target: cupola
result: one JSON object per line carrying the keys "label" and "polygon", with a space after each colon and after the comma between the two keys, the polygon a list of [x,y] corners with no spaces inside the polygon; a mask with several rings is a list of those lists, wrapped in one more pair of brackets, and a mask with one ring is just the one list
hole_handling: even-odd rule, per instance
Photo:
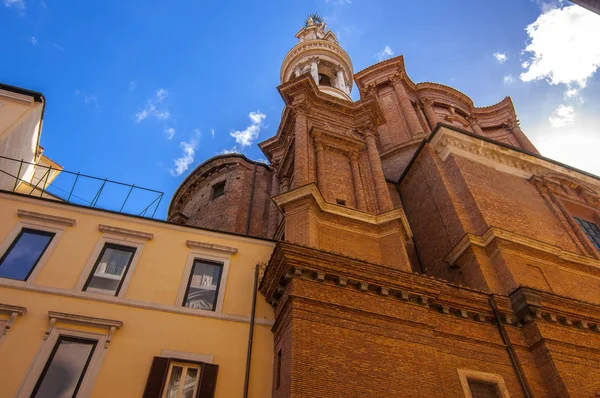
{"label": "cupola", "polygon": [[326,29],[326,25],[322,17],[315,13],[307,18],[304,26],[296,35],[298,42],[288,53],[284,59],[281,69],[281,83],[285,83],[295,77],[308,73],[312,76],[320,91],[352,102],[350,95],[352,88],[353,69],[351,61],[348,55],[340,46],[334,33]]}

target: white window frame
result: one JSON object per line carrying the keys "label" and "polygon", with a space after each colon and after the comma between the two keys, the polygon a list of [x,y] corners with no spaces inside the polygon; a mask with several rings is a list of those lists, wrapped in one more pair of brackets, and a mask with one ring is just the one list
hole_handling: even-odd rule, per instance
{"label": "white window frame", "polygon": [[51,255],[54,249],[62,237],[65,230],[70,226],[75,225],[75,219],[60,217],[18,209],[16,214],[21,218],[0,244],[0,258],[3,257],[24,228],[53,233],[55,234],[48,246],[31,272],[28,278],[24,281],[5,278],[0,278],[3,282],[3,284],[20,287],[33,285],[39,273]]}
{"label": "white window frame", "polygon": [[469,384],[469,381],[478,381],[492,383],[497,385],[499,391],[502,398],[510,398],[510,396],[504,380],[502,376],[497,374],[488,373],[466,369],[458,369],[458,373],[461,384],[466,398],[473,398]]}
{"label": "white window frame", "polygon": [[177,396],[182,391],[185,385],[182,381],[184,381],[188,368],[193,368],[197,369],[198,373],[197,377],[196,382],[192,396],[196,396],[197,391],[201,378],[201,374],[202,368],[200,364],[191,362],[179,361],[176,359],[172,359],[170,362],[169,367],[166,378],[165,385],[164,389],[161,396],[162,398],[166,398],[169,383],[172,372],[174,366],[178,366],[182,368],[182,374],[181,376],[179,390]]}
{"label": "white window frame", "polygon": [[[187,244],[190,249],[184,270],[176,300],[175,305],[188,309],[201,312],[218,313],[222,313],[228,275],[232,255],[236,253],[237,249],[221,246],[212,245],[187,240]],[[221,263],[223,264],[221,277],[217,292],[217,302],[214,311],[208,310],[196,309],[184,307],[185,294],[194,263],[197,260]]]}
{"label": "white window frame", "polygon": [[[89,397],[91,393],[105,355],[115,329],[122,327],[122,322],[60,313],[55,313],[49,312],[50,319],[48,329],[44,336],[44,341],[41,345],[20,386],[15,395],[16,398],[25,398],[30,397],[51,355],[60,336],[79,338],[93,340],[97,340],[96,346],[91,359],[84,375],[76,397]],[[55,322],[75,323],[94,328],[107,327],[107,333],[99,333],[55,326]]]}
{"label": "white window frame", "polygon": [[[115,297],[124,298],[125,296],[146,242],[152,238],[151,234],[147,234],[139,232],[134,234],[134,231],[100,225],[99,228],[103,233],[97,242],[91,253],[85,266],[73,290],[75,292],[98,297]],[[116,296],[110,296],[99,293],[96,293],[83,290],[86,283],[90,276],[93,269],[97,262],[102,251],[107,243],[135,248],[135,253],[131,261],[118,293]]]}

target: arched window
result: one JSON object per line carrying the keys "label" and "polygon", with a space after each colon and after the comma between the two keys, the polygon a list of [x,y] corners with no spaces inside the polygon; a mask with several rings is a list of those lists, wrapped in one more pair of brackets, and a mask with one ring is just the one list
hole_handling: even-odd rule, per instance
{"label": "arched window", "polygon": [[321,74],[317,75],[319,76],[319,85],[327,86],[331,86],[331,80],[329,76],[324,74],[319,73]]}

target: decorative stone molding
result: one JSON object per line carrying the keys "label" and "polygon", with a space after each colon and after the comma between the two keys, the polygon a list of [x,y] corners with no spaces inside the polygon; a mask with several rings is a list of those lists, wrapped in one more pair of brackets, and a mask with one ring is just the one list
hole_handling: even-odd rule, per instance
{"label": "decorative stone molding", "polygon": [[469,381],[479,381],[491,383],[495,384],[497,386],[497,390],[501,398],[511,398],[505,382],[502,376],[496,374],[486,373],[483,372],[465,369],[457,369],[459,377],[464,394],[465,398],[473,398],[470,386],[469,385]]}
{"label": "decorative stone molding", "polygon": [[442,125],[430,141],[431,146],[444,161],[451,154],[464,157],[497,170],[527,179],[535,175],[539,176],[550,173],[557,173],[574,178],[594,187],[600,187],[598,180],[581,172],[556,163],[540,156],[533,156],[506,145],[481,139],[456,130],[450,126]]}
{"label": "decorative stone molding", "polygon": [[226,246],[196,241],[188,240],[186,242],[187,246],[192,249],[204,249],[209,250],[216,251],[229,254],[235,254],[239,251],[237,248]]}
{"label": "decorative stone molding", "polygon": [[[423,275],[392,269],[339,255],[280,241],[271,259],[259,288],[269,303],[279,311],[279,304],[287,301],[293,291],[286,288],[296,279],[303,280],[326,285],[340,289],[350,289],[372,297],[401,302],[419,307],[424,310],[475,322],[491,324],[495,322],[494,314],[489,304],[489,294],[453,285],[447,282]],[[506,296],[495,296],[501,307],[498,311],[500,322],[513,325],[514,318],[510,309],[510,304]]]}
{"label": "decorative stone molding", "polygon": [[76,220],[71,218],[62,217],[46,214],[30,211],[22,209],[18,209],[17,214],[20,218],[24,219],[28,219],[40,222],[59,225],[62,226],[73,226],[76,224]]}
{"label": "decorative stone molding", "polygon": [[564,261],[572,262],[596,268],[600,268],[600,260],[565,251],[556,246],[549,244],[521,235],[495,227],[490,227],[484,234],[480,236],[467,233],[459,242],[448,254],[444,260],[451,266],[456,266],[458,259],[472,246],[485,248],[493,242],[497,240],[507,241],[523,247],[553,255]]}
{"label": "decorative stone molding", "polygon": [[408,238],[412,237],[412,232],[405,214],[402,208],[396,209],[383,213],[375,215],[347,207],[336,205],[326,202],[314,183],[312,183],[283,193],[273,197],[274,203],[283,211],[283,207],[288,203],[307,198],[313,199],[317,204],[320,210],[324,212],[345,217],[351,219],[361,222],[373,225],[378,225],[390,222],[394,220],[401,220],[404,230],[404,232]]}
{"label": "decorative stone molding", "polygon": [[99,224],[99,230],[104,233],[109,233],[123,236],[133,238],[145,240],[150,240],[154,238],[154,234],[140,231],[111,226],[103,224]]}
{"label": "decorative stone molding", "polygon": [[310,133],[316,144],[324,149],[345,155],[345,156],[350,157],[353,152],[358,152],[366,145],[361,141],[349,136],[346,136],[313,128]]}
{"label": "decorative stone molding", "polygon": [[0,303],[0,313],[7,314],[10,318],[6,321],[1,329],[0,338],[5,335],[7,335],[11,328],[18,315],[24,315],[27,311],[25,307],[9,305]]}
{"label": "decorative stone molding", "polygon": [[547,322],[589,332],[600,333],[600,306],[593,304],[580,301],[527,287],[522,286],[510,294],[509,298],[518,323],[527,324],[534,322]]}
{"label": "decorative stone molding", "polygon": [[55,327],[55,323],[59,322],[75,324],[79,324],[92,327],[103,328],[107,328],[108,330],[107,337],[104,348],[108,348],[116,329],[120,329],[123,325],[122,321],[100,318],[79,315],[59,312],[50,311],[48,312],[49,320],[49,324],[45,334],[44,339],[48,338]]}

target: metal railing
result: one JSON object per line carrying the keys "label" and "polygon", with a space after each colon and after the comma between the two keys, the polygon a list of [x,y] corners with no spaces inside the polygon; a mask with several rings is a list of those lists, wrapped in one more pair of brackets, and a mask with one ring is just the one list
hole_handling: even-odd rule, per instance
{"label": "metal railing", "polygon": [[[130,184],[69,171],[0,155],[0,177],[4,176],[8,179],[14,179],[14,184],[7,188],[6,184],[1,188],[33,196],[44,197],[90,207],[153,218],[164,196],[163,192]],[[25,173],[31,165],[34,169],[29,171],[30,181],[23,179]],[[17,169],[16,174],[6,169]],[[59,173],[56,177],[52,177],[53,172]]]}

